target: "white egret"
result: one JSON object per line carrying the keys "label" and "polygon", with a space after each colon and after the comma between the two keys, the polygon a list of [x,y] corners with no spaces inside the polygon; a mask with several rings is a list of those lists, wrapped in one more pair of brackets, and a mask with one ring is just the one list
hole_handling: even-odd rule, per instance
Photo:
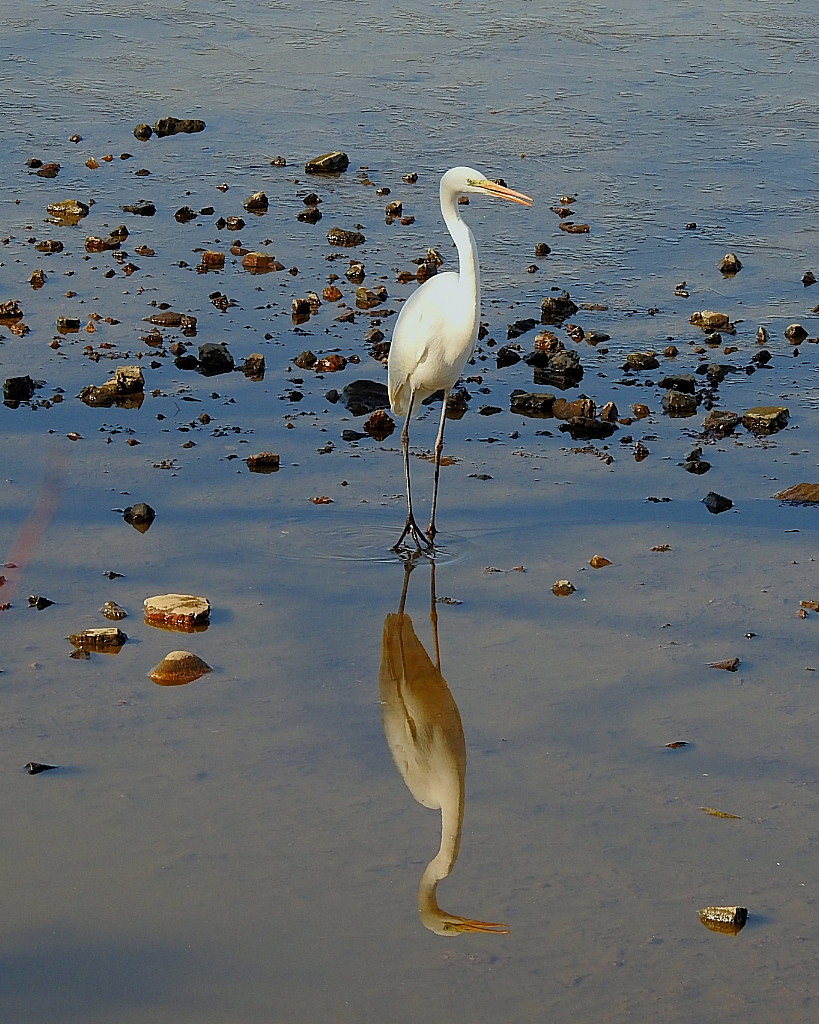
{"label": "white egret", "polygon": [[[388,387],[391,408],[397,415],[405,415],[402,443],[407,499],[407,521],[401,536],[393,549],[397,551],[408,536],[419,550],[432,548],[436,532],[435,520],[441,457],[448,396],[472,354],[478,334],[480,314],[480,275],[477,249],[473,234],[458,212],[458,197],[472,194],[504,199],[527,206],[534,202],[529,196],[492,181],[473,168],[461,166],[450,169],[443,175],[440,185],[440,204],[443,218],[457,248],[459,263],[459,272],[445,272],[432,277],[413,293],[404,305],[394,328],[388,362]],[[435,445],[435,469],[430,521],[426,536],[419,528],[413,515],[409,465],[409,424],[420,403],[441,389],[444,393],[439,428]]]}
{"label": "white egret", "polygon": [[439,850],[424,870],[418,889],[419,915],[425,927],[438,934],[449,935],[465,932],[506,933],[510,930],[505,924],[482,921],[450,913],[439,908],[436,895],[438,883],[451,874],[459,851],[463,821],[465,795],[466,749],[463,729],[457,705],[441,672],[435,599],[434,563],[432,567],[431,612],[435,649],[434,663],[418,638],[409,615],[403,612],[413,561],[405,563],[404,585],[398,614],[388,613],[384,624],[380,673],[380,688],[383,724],[394,762],[415,799],[428,808],[441,809],[441,830]]}

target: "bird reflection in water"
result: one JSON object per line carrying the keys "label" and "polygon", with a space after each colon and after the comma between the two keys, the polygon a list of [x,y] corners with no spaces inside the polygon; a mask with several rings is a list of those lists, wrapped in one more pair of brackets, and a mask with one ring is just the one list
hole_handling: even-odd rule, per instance
{"label": "bird reflection in water", "polygon": [[404,580],[398,613],[388,613],[384,624],[380,673],[380,691],[384,731],[395,763],[413,797],[424,806],[441,810],[441,834],[439,850],[426,867],[420,882],[418,897],[419,913],[424,926],[437,934],[450,935],[465,932],[508,933],[507,925],[466,918],[442,910],[437,903],[437,885],[452,872],[459,851],[464,812],[466,757],[464,734],[458,707],[441,672],[435,589],[435,563],[431,563],[431,619],[434,642],[434,663],[417,636],[410,616],[404,611],[410,578],[415,567],[414,558],[404,563]]}

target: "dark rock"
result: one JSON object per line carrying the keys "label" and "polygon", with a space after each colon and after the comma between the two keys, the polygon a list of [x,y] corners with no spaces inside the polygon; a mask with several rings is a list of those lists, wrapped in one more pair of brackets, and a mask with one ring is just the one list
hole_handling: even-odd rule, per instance
{"label": "dark rock", "polygon": [[349,412],[354,416],[362,416],[380,409],[385,409],[389,407],[389,396],[386,386],[379,382],[367,380],[356,380],[345,386],[340,395],[340,399]]}
{"label": "dark rock", "polygon": [[709,512],[713,514],[719,514],[733,507],[733,501],[728,498],[711,491],[702,500]]}
{"label": "dark rock", "polygon": [[60,220],[68,220],[75,223],[78,220],[88,215],[89,211],[89,206],[76,199],[69,199],[58,201],[48,204],[47,211],[51,216]]}
{"label": "dark rock", "polygon": [[659,367],[659,362],[653,352],[634,352],[627,355],[625,364],[621,367],[625,370],[644,370],[655,369]]}
{"label": "dark rock", "polygon": [[246,377],[258,380],[263,379],[265,372],[265,358],[263,354],[259,353],[252,353],[245,358],[242,368],[242,372]]}
{"label": "dark rock", "polygon": [[355,442],[364,439],[368,436],[367,434],[350,429],[344,429],[342,432],[342,439],[347,442]]}
{"label": "dark rock", "polygon": [[524,361],[535,368],[534,380],[538,384],[551,384],[563,390],[576,386],[583,378],[583,370],[579,355],[575,352],[559,348],[555,350],[549,351],[538,349],[526,356]]}
{"label": "dark rock", "polygon": [[155,510],[151,506],[144,502],[139,502],[122,510],[123,519],[129,524],[138,528],[144,526],[146,530],[154,521],[156,514]]}
{"label": "dark rock", "polygon": [[123,206],[122,211],[142,216],[153,216],[156,212],[156,208],[153,202],[142,200],[136,203]]}
{"label": "dark rock", "polygon": [[35,174],[44,178],[55,178],[60,171],[61,167],[60,163],[50,163],[40,166],[35,172]]}
{"label": "dark rock", "polygon": [[494,415],[502,412],[502,408],[495,406],[487,405],[482,407],[478,410],[478,414],[485,416]]}
{"label": "dark rock", "polygon": [[317,356],[310,350],[305,350],[293,360],[294,364],[301,369],[310,369],[317,363]]}
{"label": "dark rock", "polygon": [[177,210],[174,215],[175,220],[180,223],[186,223],[196,218],[198,216],[190,206],[184,206]]}
{"label": "dark rock", "polygon": [[25,767],[29,775],[35,775],[44,772],[57,769],[60,766],[45,763],[35,762],[26,763]]}
{"label": "dark rock", "polygon": [[771,361],[772,357],[771,353],[766,349],[760,349],[752,356],[750,362],[759,366],[767,365]]}
{"label": "dark rock", "polygon": [[192,118],[180,119],[172,116],[168,116],[157,121],[153,128],[158,138],[166,137],[180,133],[195,133],[203,131],[206,126],[204,121]]}
{"label": "dark rock", "polygon": [[43,610],[53,605],[55,603],[42,595],[30,595],[28,599],[28,606],[35,608],[39,611]]}
{"label": "dark rock", "polygon": [[379,285],[371,289],[366,288],[362,285],[357,288],[356,293],[356,306],[360,309],[370,309],[383,303],[388,297],[387,289],[384,285]]}
{"label": "dark rock", "polygon": [[346,171],[349,166],[349,159],[346,153],[339,151],[334,151],[309,160],[305,166],[305,172],[309,174],[315,174],[340,173]]}
{"label": "dark rock", "polygon": [[541,322],[547,324],[558,324],[563,322],[564,320],[578,311],[578,307],[570,298],[568,292],[563,292],[560,296],[554,297],[548,297],[543,300],[541,306]]}
{"label": "dark rock", "polygon": [[516,321],[507,327],[507,339],[512,340],[533,329],[537,326],[537,321],[531,318],[527,318]]}
{"label": "dark rock", "polygon": [[807,287],[816,283],[817,279],[813,271],[809,270],[802,275],[801,281],[803,286]]}
{"label": "dark rock", "polygon": [[728,373],[736,370],[736,367],[730,364],[711,363],[701,364],[696,368],[697,374],[706,375],[712,384],[720,384]]}
{"label": "dark rock", "polygon": [[697,475],[701,475],[707,472],[711,469],[711,463],[700,459],[692,459],[684,461],[683,468],[688,472]]}
{"label": "dark rock", "polygon": [[327,238],[329,243],[334,246],[347,247],[361,244],[365,241],[365,237],[360,231],[343,229],[338,227],[332,227],[328,233]]}
{"label": "dark rock", "polygon": [[666,392],[662,402],[664,410],[670,417],[687,417],[695,414],[698,406],[698,401],[696,396],[672,389]]}
{"label": "dark rock", "polygon": [[740,421],[740,416],[732,411],[712,409],[706,417],[703,426],[705,430],[715,434],[721,438],[733,432]]}
{"label": "dark rock", "polygon": [[518,363],[522,357],[520,353],[514,349],[508,346],[503,346],[495,352],[497,369],[500,369]]}
{"label": "dark rock", "polygon": [[322,213],[317,206],[311,206],[299,212],[296,218],[298,221],[313,224],[317,223],[322,217]]}
{"label": "dark rock", "polygon": [[133,133],[136,138],[141,141],[147,141],[153,134],[153,128],[146,123],[141,123],[136,126]]}
{"label": "dark rock", "polygon": [[666,390],[675,390],[680,392],[694,394],[696,387],[696,379],[694,375],[685,373],[668,375],[659,381],[659,388]]}
{"label": "dark rock", "polygon": [[574,440],[603,439],[610,437],[616,429],[616,424],[607,421],[603,421],[585,416],[574,416],[565,423],[561,424],[560,430],[569,433]]}
{"label": "dark rock", "polygon": [[243,203],[243,207],[250,212],[257,213],[266,213],[269,207],[269,201],[267,196],[262,190],[249,196]]}
{"label": "dark rock", "polygon": [[795,323],[790,325],[786,328],[784,333],[787,340],[794,345],[799,344],[808,337],[808,332],[801,324]]}
{"label": "dark rock", "polygon": [[35,388],[39,385],[28,375],[23,376],[7,378],[4,382],[3,387],[4,402],[9,403],[17,403],[30,401],[33,396]]}
{"label": "dark rock", "polygon": [[199,346],[199,372],[206,377],[231,372],[235,366],[234,360],[227,348],[226,342],[220,343],[205,343]]}
{"label": "dark rock", "polygon": [[534,418],[544,418],[551,417],[555,398],[553,394],[547,392],[531,393],[520,390],[514,390],[511,395],[511,412]]}
{"label": "dark rock", "polygon": [[534,248],[534,255],[537,257],[543,257],[547,255],[551,252],[550,246],[544,242],[537,242]]}

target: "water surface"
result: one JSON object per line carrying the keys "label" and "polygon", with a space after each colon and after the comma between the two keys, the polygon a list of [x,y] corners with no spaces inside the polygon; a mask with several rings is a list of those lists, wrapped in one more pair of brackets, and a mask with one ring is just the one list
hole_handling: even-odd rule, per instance
{"label": "water surface", "polygon": [[[816,511],[773,501],[778,489],[817,477],[817,345],[788,346],[782,330],[794,320],[819,335],[805,269],[817,271],[817,16],[800,3],[640,4],[445,3],[432,16],[413,6],[345,0],[309,8],[293,3],[43,5],[6,11],[0,101],[4,130],[0,300],[20,298],[31,333],[21,339],[0,326],[2,378],[26,373],[45,383],[34,405],[64,392],[62,403],[0,410],[4,442],[0,496],[5,573],[0,718],[5,786],[0,1005],[9,1021],[149,1022],[504,1020],[814,1021],[816,1010],[816,615],[798,618],[799,603],[816,594]],[[341,324],[331,303],[296,330],[289,305],[360,257],[395,311],[412,288],[394,279],[432,244],[454,258],[436,206],[439,173],[465,161],[538,198],[532,211],[472,202],[467,212],[483,257],[485,325],[497,344],[555,288],[608,309],[577,314],[582,327],[612,335],[605,347],[579,346],[586,372],[577,394],[654,411],[601,443],[571,442],[556,422],[508,413],[511,390],[536,388],[524,363],[497,371],[492,345],[478,350],[468,415],[448,424],[440,522],[446,553],[436,573],[442,674],[460,713],[468,753],[460,853],[437,895],[447,911],[509,925],[509,935],[435,936],[418,919],[418,881],[439,844],[440,814],[415,802],[395,766],[382,726],[378,675],[385,617],[399,608],[404,570],[388,549],[403,520],[398,438],[345,444],[341,431],[362,424],[326,395],[354,379],[384,377],[363,343],[372,318]],[[712,472],[697,478],[678,466],[699,438],[704,409],[688,421],[661,415],[660,375],[696,368],[702,336],[687,320],[698,308],[728,311],[738,332],[702,358],[737,363],[716,396],[721,408],[787,404],[790,428],[765,440],[743,432],[704,447]],[[253,351],[266,355],[265,381],[182,371],[140,341],[159,302],[199,318],[197,343],[225,340],[238,363]],[[168,591],[203,593],[214,604],[206,633],[169,634],[141,622],[143,598]],[[143,365],[147,396],[140,410],[89,409],[73,396],[123,363]],[[122,653],[72,660],[66,635],[105,622],[97,610],[110,598],[128,608]],[[237,238],[299,270],[252,277],[230,256],[225,272],[197,274],[198,250],[227,249]],[[157,687],[146,674],[172,648],[195,650],[215,671],[185,687]],[[138,143],[132,127],[171,114],[204,118],[206,132]],[[697,911],[708,904],[746,904],[750,923],[734,938],[703,929]],[[84,258],[84,238],[127,222],[131,277],[109,253]],[[405,607],[429,653],[429,567],[414,570]],[[626,354],[673,343],[682,354],[630,383],[620,367]],[[334,376],[298,370],[291,360],[304,348],[362,358]],[[351,155],[347,174],[318,182],[303,175],[304,160],[335,147]],[[45,205],[68,194],[95,204],[78,227],[47,225]],[[325,230],[362,224],[367,243],[333,260]],[[548,208],[571,194],[589,235],[565,235]],[[147,500],[158,519],[141,535],[110,510]],[[51,346],[56,315],[111,318]],[[760,324],[771,332],[769,369],[745,374]],[[260,449],[282,454],[278,474],[250,474],[242,459]],[[413,428],[417,452],[431,446],[438,414],[430,408]],[[416,223],[384,224],[385,186]],[[712,517],[700,501],[710,489],[732,497],[734,510]],[[295,220],[310,190],[323,196],[319,225]],[[264,218],[243,214],[242,200],[262,188],[272,202]],[[24,531],[37,499],[55,508],[44,529]],[[63,164],[51,181],[28,174],[29,157]],[[727,280],[715,268],[727,250],[739,253],[744,270]],[[141,197],[156,202],[154,219],[121,212]],[[172,215],[182,204],[215,211],[179,225]],[[43,257],[30,239],[60,238],[65,252]],[[105,341],[118,359],[91,361],[83,348]],[[240,233],[218,230],[215,217],[245,215]],[[426,497],[432,466],[417,459],[414,477]],[[62,766],[34,777],[21,770],[32,759]],[[216,289],[237,302],[222,313],[208,299]],[[30,593],[56,602],[42,613],[25,606]],[[550,587],[566,577],[578,590],[559,600]],[[26,283],[37,266],[49,277],[39,292]],[[706,815],[703,805],[739,814],[739,821]],[[737,673],[707,667],[737,655]],[[597,552],[614,565],[589,568]],[[635,462],[637,440],[652,454]]]}

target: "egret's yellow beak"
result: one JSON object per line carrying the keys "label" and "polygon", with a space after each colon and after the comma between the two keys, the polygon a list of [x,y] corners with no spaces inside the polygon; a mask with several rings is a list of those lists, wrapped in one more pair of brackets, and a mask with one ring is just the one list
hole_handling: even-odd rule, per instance
{"label": "egret's yellow beak", "polygon": [[455,927],[458,931],[503,934],[508,934],[510,930],[506,924],[485,922],[477,920],[465,919],[460,919]]}
{"label": "egret's yellow beak", "polygon": [[515,191],[490,180],[484,179],[473,183],[493,197],[505,199],[522,205],[529,206],[533,205],[534,200],[529,196],[523,193]]}

